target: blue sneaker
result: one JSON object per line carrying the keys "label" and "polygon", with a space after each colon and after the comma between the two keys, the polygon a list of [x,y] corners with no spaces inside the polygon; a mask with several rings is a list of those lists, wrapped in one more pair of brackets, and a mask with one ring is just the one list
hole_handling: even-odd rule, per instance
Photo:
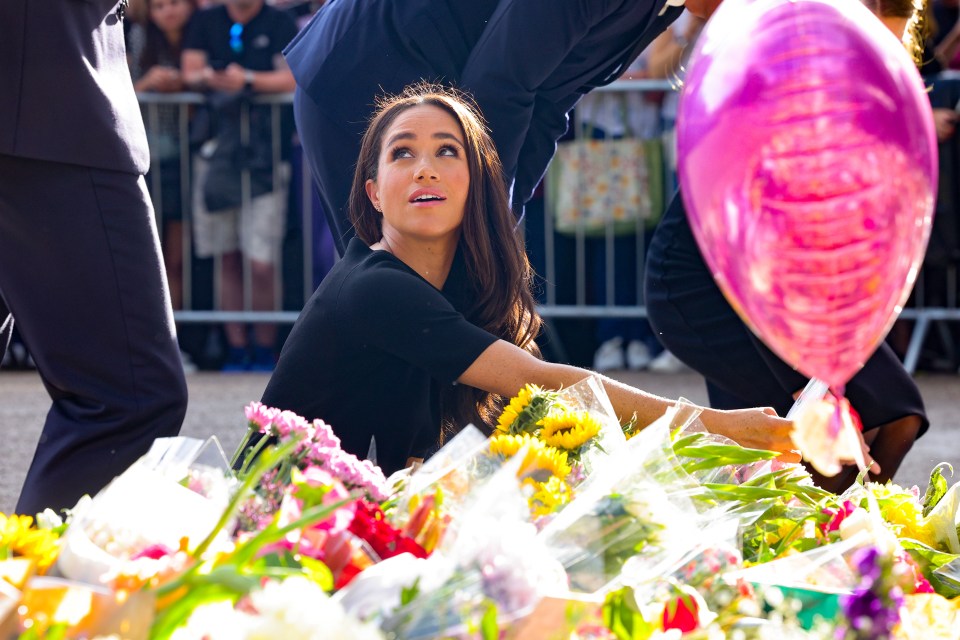
{"label": "blue sneaker", "polygon": [[225,373],[233,373],[244,372],[250,370],[250,361],[245,347],[230,347],[227,354],[227,357],[220,370]]}
{"label": "blue sneaker", "polygon": [[255,345],[253,348],[253,357],[249,365],[248,370],[254,372],[271,372],[275,369],[276,363],[276,358],[273,349],[270,347]]}

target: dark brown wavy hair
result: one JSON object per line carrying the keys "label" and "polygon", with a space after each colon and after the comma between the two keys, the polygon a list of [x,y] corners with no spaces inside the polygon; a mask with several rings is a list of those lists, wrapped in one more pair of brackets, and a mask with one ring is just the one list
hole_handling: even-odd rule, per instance
{"label": "dark brown wavy hair", "polygon": [[927,0],[862,0],[864,5],[880,18],[900,18],[907,19],[907,23],[902,41],[910,54],[916,60],[918,67],[922,62],[922,56],[925,39],[930,35],[926,8]]}
{"label": "dark brown wavy hair", "polygon": [[[431,84],[419,83],[408,87],[399,95],[381,98],[363,137],[349,201],[349,213],[358,237],[369,246],[382,238],[382,214],[374,208],[364,189],[367,179],[377,181],[379,161],[386,132],[401,113],[422,105],[435,106],[450,114],[459,124],[464,134],[470,181],[458,250],[462,255],[467,272],[469,296],[464,309],[457,309],[473,324],[506,341],[539,355],[535,340],[542,326],[532,294],[533,272],[519,234],[515,231],[516,221],[510,206],[501,164],[493,142],[472,98],[458,90]],[[492,427],[505,400],[499,396],[464,385],[456,385],[443,397],[441,434],[457,431],[468,423]]]}

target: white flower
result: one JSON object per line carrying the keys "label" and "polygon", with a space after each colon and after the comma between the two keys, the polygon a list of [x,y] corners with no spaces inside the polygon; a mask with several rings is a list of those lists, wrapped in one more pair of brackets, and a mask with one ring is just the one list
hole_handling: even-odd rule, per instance
{"label": "white flower", "polygon": [[381,640],[383,636],[376,627],[363,624],[346,614],[341,605],[332,599],[315,583],[304,577],[296,576],[281,582],[268,582],[263,589],[250,594],[250,601],[259,616],[255,616],[243,637],[247,640],[272,640],[278,638],[289,640]]}
{"label": "white flower", "polygon": [[51,508],[46,508],[45,510],[37,514],[36,523],[38,529],[54,529],[63,525],[63,519],[55,512]]}
{"label": "white flower", "polygon": [[252,617],[242,612],[235,610],[229,600],[199,605],[191,614],[185,625],[175,630],[169,640],[241,640],[246,637],[246,629],[249,625]]}

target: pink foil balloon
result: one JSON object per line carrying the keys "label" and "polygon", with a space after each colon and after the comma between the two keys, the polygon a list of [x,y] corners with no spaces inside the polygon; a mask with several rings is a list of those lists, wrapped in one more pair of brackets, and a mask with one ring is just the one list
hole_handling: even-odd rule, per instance
{"label": "pink foil balloon", "polygon": [[928,100],[915,65],[897,39],[856,0],[725,0],[699,37],[680,101],[678,120],[678,167],[683,197],[698,244],[719,285],[734,308],[773,351],[804,374],[841,388],[862,366],[889,330],[913,286],[929,237],[938,169],[936,139]]}

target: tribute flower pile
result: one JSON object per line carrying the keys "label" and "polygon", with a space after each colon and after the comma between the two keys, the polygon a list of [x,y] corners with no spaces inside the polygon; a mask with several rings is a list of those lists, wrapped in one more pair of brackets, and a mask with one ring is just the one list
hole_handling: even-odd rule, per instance
{"label": "tribute flower pile", "polygon": [[385,478],[376,466],[344,452],[330,425],[254,403],[245,408],[250,435],[229,464],[217,447],[182,438],[164,440],[98,495],[81,501],[64,522],[52,517],[0,516],[0,636],[25,638],[362,638],[510,638],[808,638],[849,640],[960,637],[960,543],[957,524],[960,484],[949,487],[941,466],[933,470],[927,491],[861,482],[839,497],[816,488],[802,466],[778,463],[773,452],[746,449],[701,429],[695,408],[681,402],[653,425],[620,424],[596,380],[556,392],[527,385],[506,407],[491,438],[466,428],[420,467]]}

